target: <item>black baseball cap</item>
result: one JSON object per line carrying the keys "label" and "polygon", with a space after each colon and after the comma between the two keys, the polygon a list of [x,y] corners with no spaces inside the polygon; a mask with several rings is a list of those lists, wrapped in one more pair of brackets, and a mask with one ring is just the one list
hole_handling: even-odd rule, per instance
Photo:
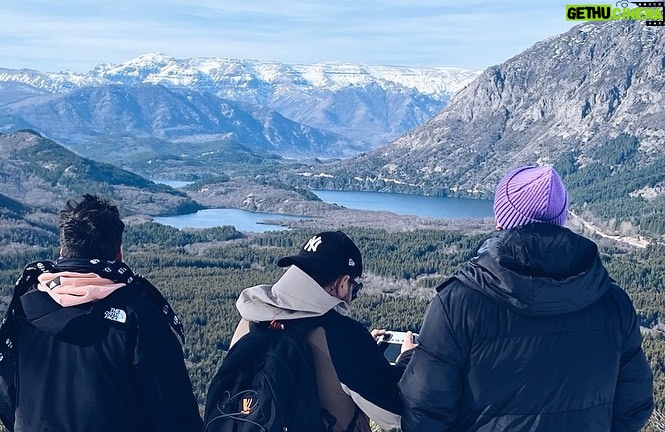
{"label": "black baseball cap", "polygon": [[281,267],[286,267],[291,265],[295,265],[306,271],[323,272],[338,272],[341,274],[347,274],[353,278],[362,276],[362,260],[360,251],[353,241],[344,233],[340,231],[328,231],[319,233],[309,238],[301,247],[298,254],[281,258],[277,264]]}

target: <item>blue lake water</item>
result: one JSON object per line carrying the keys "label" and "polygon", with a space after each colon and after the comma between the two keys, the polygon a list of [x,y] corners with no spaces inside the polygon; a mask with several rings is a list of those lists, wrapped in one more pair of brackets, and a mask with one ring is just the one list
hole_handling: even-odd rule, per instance
{"label": "blue lake water", "polygon": [[[323,201],[354,209],[392,212],[398,214],[407,214],[427,217],[447,219],[470,218],[483,218],[492,216],[492,202],[488,200],[478,200],[459,198],[432,197],[389,193],[338,191],[313,191]],[[277,215],[265,213],[255,213],[237,209],[206,209],[190,214],[165,217],[154,217],[155,222],[180,228],[203,228],[226,225],[233,225],[238,231],[261,232],[287,229],[282,226],[269,224],[271,219],[302,219],[301,217]]]}
{"label": "blue lake water", "polygon": [[324,202],[337,204],[348,208],[366,210],[387,211],[399,214],[446,219],[475,218],[493,217],[492,201],[461,198],[436,197],[390,193],[366,192],[336,191],[312,191]]}
{"label": "blue lake water", "polygon": [[192,183],[194,182],[189,181],[171,180],[165,179],[153,179],[152,181],[156,183],[163,184],[164,184],[173,188],[180,188]]}
{"label": "blue lake water", "polygon": [[[273,230],[283,230],[288,228],[282,226],[269,224],[269,219],[294,219],[299,220],[303,218],[298,217],[261,213],[257,213],[236,209],[206,209],[189,214],[175,216],[161,217],[154,217],[154,221],[166,225],[172,226],[180,229],[185,228],[206,228],[227,225],[233,225],[238,231],[261,232]],[[263,221],[268,221],[268,223],[259,223]]]}

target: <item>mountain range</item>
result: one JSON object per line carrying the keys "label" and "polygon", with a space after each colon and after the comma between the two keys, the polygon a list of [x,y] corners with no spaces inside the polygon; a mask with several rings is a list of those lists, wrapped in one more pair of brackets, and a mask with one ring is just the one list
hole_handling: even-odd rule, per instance
{"label": "mountain range", "polygon": [[[100,156],[85,151],[100,142],[143,140],[152,140],[157,148],[162,141],[194,143],[224,140],[289,157],[315,156],[322,157],[348,156],[383,145],[424,122],[446,105],[457,91],[473,80],[480,72],[453,68],[416,68],[334,63],[295,65],[247,60],[205,58],[177,59],[160,54],[147,54],[119,65],[102,64],[84,74],[70,72],[48,73],[24,69],[20,70],[0,69],[0,130],[11,131],[23,128],[31,128],[88,156]],[[122,148],[131,153],[131,145]]]}
{"label": "mountain range", "polygon": [[631,220],[640,227],[652,226],[665,234],[665,33],[662,28],[646,26],[639,22],[615,22],[582,24],[563,34],[546,39],[503,63],[489,68],[456,95],[451,103],[425,123],[385,146],[325,168],[318,166],[302,171],[298,183],[321,189],[339,189],[384,190],[437,195],[449,195],[490,198],[497,182],[507,170],[523,164],[549,164],[558,167],[569,187],[572,207],[580,211],[588,210],[609,220]]}

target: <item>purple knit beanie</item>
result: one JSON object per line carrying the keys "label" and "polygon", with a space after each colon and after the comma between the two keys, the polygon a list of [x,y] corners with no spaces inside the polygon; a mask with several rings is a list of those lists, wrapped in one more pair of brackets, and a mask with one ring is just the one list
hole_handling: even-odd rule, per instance
{"label": "purple knit beanie", "polygon": [[567,193],[560,177],[552,167],[524,166],[511,171],[503,177],[496,188],[493,208],[497,225],[504,229],[508,229],[534,222],[547,223],[564,226],[567,216]]}

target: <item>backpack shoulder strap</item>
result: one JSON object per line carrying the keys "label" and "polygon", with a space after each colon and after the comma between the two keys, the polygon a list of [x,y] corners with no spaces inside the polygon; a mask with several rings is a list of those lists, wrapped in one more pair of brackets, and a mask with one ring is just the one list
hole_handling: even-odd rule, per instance
{"label": "backpack shoulder strap", "polygon": [[322,325],[332,319],[337,313],[337,312],[333,310],[329,310],[328,312],[322,315],[313,317],[287,321],[281,321],[285,329],[295,331],[303,335],[307,334],[310,331]]}
{"label": "backpack shoulder strap", "polygon": [[[322,315],[312,317],[283,320],[279,320],[256,322],[248,322],[248,329],[250,331],[257,329],[284,330],[304,335],[313,329],[320,326],[326,322],[332,319],[337,312],[330,310],[328,312]],[[236,332],[244,330],[245,329],[241,327],[243,319],[239,324]]]}

